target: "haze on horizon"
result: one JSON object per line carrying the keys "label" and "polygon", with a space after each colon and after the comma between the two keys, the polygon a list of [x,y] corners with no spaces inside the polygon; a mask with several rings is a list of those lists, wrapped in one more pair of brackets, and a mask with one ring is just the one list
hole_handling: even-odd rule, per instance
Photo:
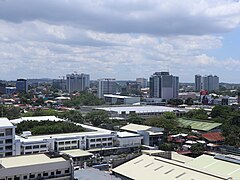
{"label": "haze on horizon", "polygon": [[97,0],[50,0],[35,1],[29,0],[0,0],[0,79],[11,80],[19,78],[40,78],[44,77],[55,78],[74,72],[90,74],[92,80],[107,77],[113,77],[118,80],[133,79],[140,77],[148,78],[154,72],[169,69],[170,73],[180,77],[180,82],[194,82],[194,74],[217,74],[220,78],[220,82],[232,82],[239,83],[240,61],[240,2],[235,0],[203,0],[199,1],[185,0],[180,1],[176,0],[151,0],[147,1],[141,0],[122,0],[118,1],[110,0],[101,1]]}

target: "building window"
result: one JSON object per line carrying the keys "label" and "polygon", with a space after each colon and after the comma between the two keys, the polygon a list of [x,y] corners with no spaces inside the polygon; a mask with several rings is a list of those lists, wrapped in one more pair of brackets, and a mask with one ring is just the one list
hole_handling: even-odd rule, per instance
{"label": "building window", "polygon": [[100,142],[101,142],[101,139],[98,139],[95,141]]}
{"label": "building window", "polygon": [[90,139],[90,142],[95,142],[95,139]]}
{"label": "building window", "polygon": [[76,144],[78,142],[76,141],[72,141],[73,144]]}
{"label": "building window", "polygon": [[70,141],[66,141],[65,144],[70,144]]}
{"label": "building window", "polygon": [[3,144],[3,140],[2,141],[1,139],[0,144]]}
{"label": "building window", "polygon": [[54,172],[51,172],[51,176],[54,176]]}
{"label": "building window", "polygon": [[57,175],[61,174],[61,171],[57,170],[56,173]]}
{"label": "building window", "polygon": [[12,152],[7,152],[6,154],[5,152],[5,156],[12,156]]}
{"label": "building window", "polygon": [[59,142],[59,145],[64,145],[64,142]]}
{"label": "building window", "polygon": [[39,145],[35,145],[34,144],[33,149],[38,149],[39,147]]}
{"label": "building window", "polygon": [[64,171],[66,172],[64,173],[69,173],[71,171],[68,169]]}
{"label": "building window", "polygon": [[112,143],[108,143],[108,146],[112,146]]}
{"label": "building window", "polygon": [[12,178],[7,178],[7,180],[12,180]]}
{"label": "building window", "polygon": [[32,146],[26,146],[25,149],[32,149]]}
{"label": "building window", "polygon": [[0,132],[0,137],[4,136],[4,133],[2,132]]}
{"label": "building window", "polygon": [[113,138],[108,138],[108,141],[111,141],[112,139]]}
{"label": "building window", "polygon": [[12,143],[12,139],[7,139],[6,138],[5,143],[8,144]]}
{"label": "building window", "polygon": [[5,130],[6,136],[8,136],[12,135],[12,129],[7,129]]}
{"label": "building window", "polygon": [[20,180],[20,177],[16,177],[15,175],[14,180]]}
{"label": "building window", "polygon": [[40,145],[40,148],[46,148],[46,145]]}
{"label": "building window", "polygon": [[29,178],[32,179],[30,178],[35,178],[35,174],[30,174]]}
{"label": "building window", "polygon": [[44,176],[48,176],[48,172],[44,172],[43,175]]}
{"label": "building window", "polygon": [[26,175],[22,177],[24,178],[22,179],[28,179],[28,176]]}

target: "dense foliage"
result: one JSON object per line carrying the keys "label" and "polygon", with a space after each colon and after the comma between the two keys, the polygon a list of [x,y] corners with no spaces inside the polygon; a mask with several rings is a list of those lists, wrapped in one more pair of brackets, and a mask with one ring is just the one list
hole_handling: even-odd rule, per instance
{"label": "dense foliage", "polygon": [[23,121],[17,125],[16,133],[19,134],[20,134],[24,131],[31,131],[32,133],[32,135],[37,135],[52,134],[65,133],[78,132],[82,132],[85,130],[80,126],[78,126],[74,124],[69,122],[65,122],[59,121],[58,122],[52,121],[39,121],[41,122],[35,121]]}
{"label": "dense foliage", "polygon": [[96,110],[91,112],[90,112],[85,116],[85,120],[90,123],[94,126],[99,127],[101,124],[106,123],[110,123],[109,117],[107,112],[100,110]]}
{"label": "dense foliage", "polygon": [[71,100],[65,101],[63,104],[68,107],[77,107],[85,105],[86,106],[92,106],[104,104],[104,101],[98,98],[92,94],[84,92],[82,93],[78,96],[73,96]]}
{"label": "dense foliage", "polygon": [[20,108],[10,106],[10,107],[2,105],[0,105],[0,109],[1,117],[7,117],[9,119],[14,119],[20,117],[21,113],[20,115]]}
{"label": "dense foliage", "polygon": [[192,110],[186,113],[185,116],[185,117],[194,119],[207,120],[208,119],[208,115],[206,111],[202,109],[197,109],[199,110]]}

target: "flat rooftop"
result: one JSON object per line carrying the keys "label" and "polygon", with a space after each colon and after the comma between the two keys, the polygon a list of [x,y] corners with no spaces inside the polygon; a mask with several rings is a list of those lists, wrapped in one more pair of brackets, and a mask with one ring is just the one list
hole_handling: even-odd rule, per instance
{"label": "flat rooftop", "polygon": [[[230,177],[231,177],[235,180],[239,180],[240,178],[240,164],[234,163],[230,161],[227,161],[214,158],[214,156],[204,155],[202,155],[186,163],[188,165],[196,168],[200,168],[206,171],[216,173]],[[229,159],[232,160],[232,158]],[[240,157],[238,158],[240,159]],[[238,161],[240,162],[240,160]]]}
{"label": "flat rooftop", "polygon": [[208,122],[199,120],[195,120],[180,118],[178,118],[178,120],[181,125],[186,127],[189,126],[192,128],[190,129],[205,131],[209,131],[222,125],[222,123]]}
{"label": "flat rooftop", "polygon": [[199,169],[193,168],[182,163],[171,160],[165,159],[164,158],[145,155],[142,155],[138,157],[119,166],[113,169],[113,172],[124,176],[132,179],[143,180],[149,179],[154,180],[164,179],[169,180],[177,180],[175,179],[184,180],[223,180],[227,178],[226,176],[222,176],[217,174],[206,172],[208,171],[203,171]]}
{"label": "flat rooftop", "polygon": [[7,127],[5,128],[10,127],[14,127],[14,126],[10,121],[8,118],[0,118],[0,128],[5,127],[3,128]]}
{"label": "flat rooftop", "polygon": [[0,163],[3,167],[4,168],[12,168],[16,167],[29,166],[43,164],[59,162],[63,162],[67,161],[63,158],[62,157],[50,158],[47,155],[43,154],[36,154],[32,155],[28,155],[16,156],[10,157],[0,158]]}
{"label": "flat rooftop", "polygon": [[117,98],[121,99],[125,99],[138,98],[140,99],[140,97],[134,96],[136,97],[132,96],[124,96],[118,95],[108,94],[104,94],[104,97]]}
{"label": "flat rooftop", "polygon": [[179,108],[175,108],[163,106],[120,106],[118,107],[107,107],[97,108],[95,109],[103,110],[111,112],[112,111],[119,113],[117,114],[122,114],[122,112],[125,112],[126,114],[130,114],[130,112],[134,112],[138,114],[143,113],[150,113],[161,112],[165,112],[182,111],[186,111],[184,110]]}
{"label": "flat rooftop", "polygon": [[61,153],[68,154],[70,156],[74,158],[75,157],[81,157],[92,156],[93,154],[87,151],[86,151],[79,149],[72,149],[74,150],[69,150],[61,151]]}
{"label": "flat rooftop", "polygon": [[43,121],[65,121],[64,119],[58,118],[54,116],[35,116],[33,117],[23,117],[16,119],[10,120],[13,124],[17,124],[22,122],[25,121],[40,121],[38,122]]}
{"label": "flat rooftop", "polygon": [[137,133],[139,131],[143,130],[149,132],[150,135],[158,135],[163,134],[164,129],[160,128],[153,127],[144,125],[140,125],[131,123],[131,124],[126,125],[120,128],[121,130],[133,132]]}
{"label": "flat rooftop", "polygon": [[127,132],[117,132],[117,136],[121,138],[134,137],[142,137],[138,134]]}

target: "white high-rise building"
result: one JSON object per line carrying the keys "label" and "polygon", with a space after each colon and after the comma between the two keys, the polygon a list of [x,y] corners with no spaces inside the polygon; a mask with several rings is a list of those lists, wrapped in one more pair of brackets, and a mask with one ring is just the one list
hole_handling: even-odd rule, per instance
{"label": "white high-rise building", "polygon": [[66,82],[67,90],[70,94],[71,93],[75,91],[83,91],[90,87],[90,75],[88,74],[78,74],[74,73],[72,74],[67,74],[66,77]]}
{"label": "white high-rise building", "polygon": [[0,118],[0,158],[3,157],[11,156],[15,155],[15,144],[14,146],[15,140],[15,126],[6,118]]}
{"label": "white high-rise building", "polygon": [[179,78],[176,76],[170,75],[169,72],[155,72],[150,78],[150,97],[155,98],[161,98],[167,100],[174,98],[178,98],[179,86]]}
{"label": "white high-rise building", "polygon": [[107,78],[105,79],[99,79],[98,82],[98,98],[104,98],[104,94],[115,94],[116,92],[116,81],[115,79]]}
{"label": "white high-rise building", "polygon": [[200,75],[195,75],[195,91],[196,91],[200,92],[202,88],[202,76]]}

